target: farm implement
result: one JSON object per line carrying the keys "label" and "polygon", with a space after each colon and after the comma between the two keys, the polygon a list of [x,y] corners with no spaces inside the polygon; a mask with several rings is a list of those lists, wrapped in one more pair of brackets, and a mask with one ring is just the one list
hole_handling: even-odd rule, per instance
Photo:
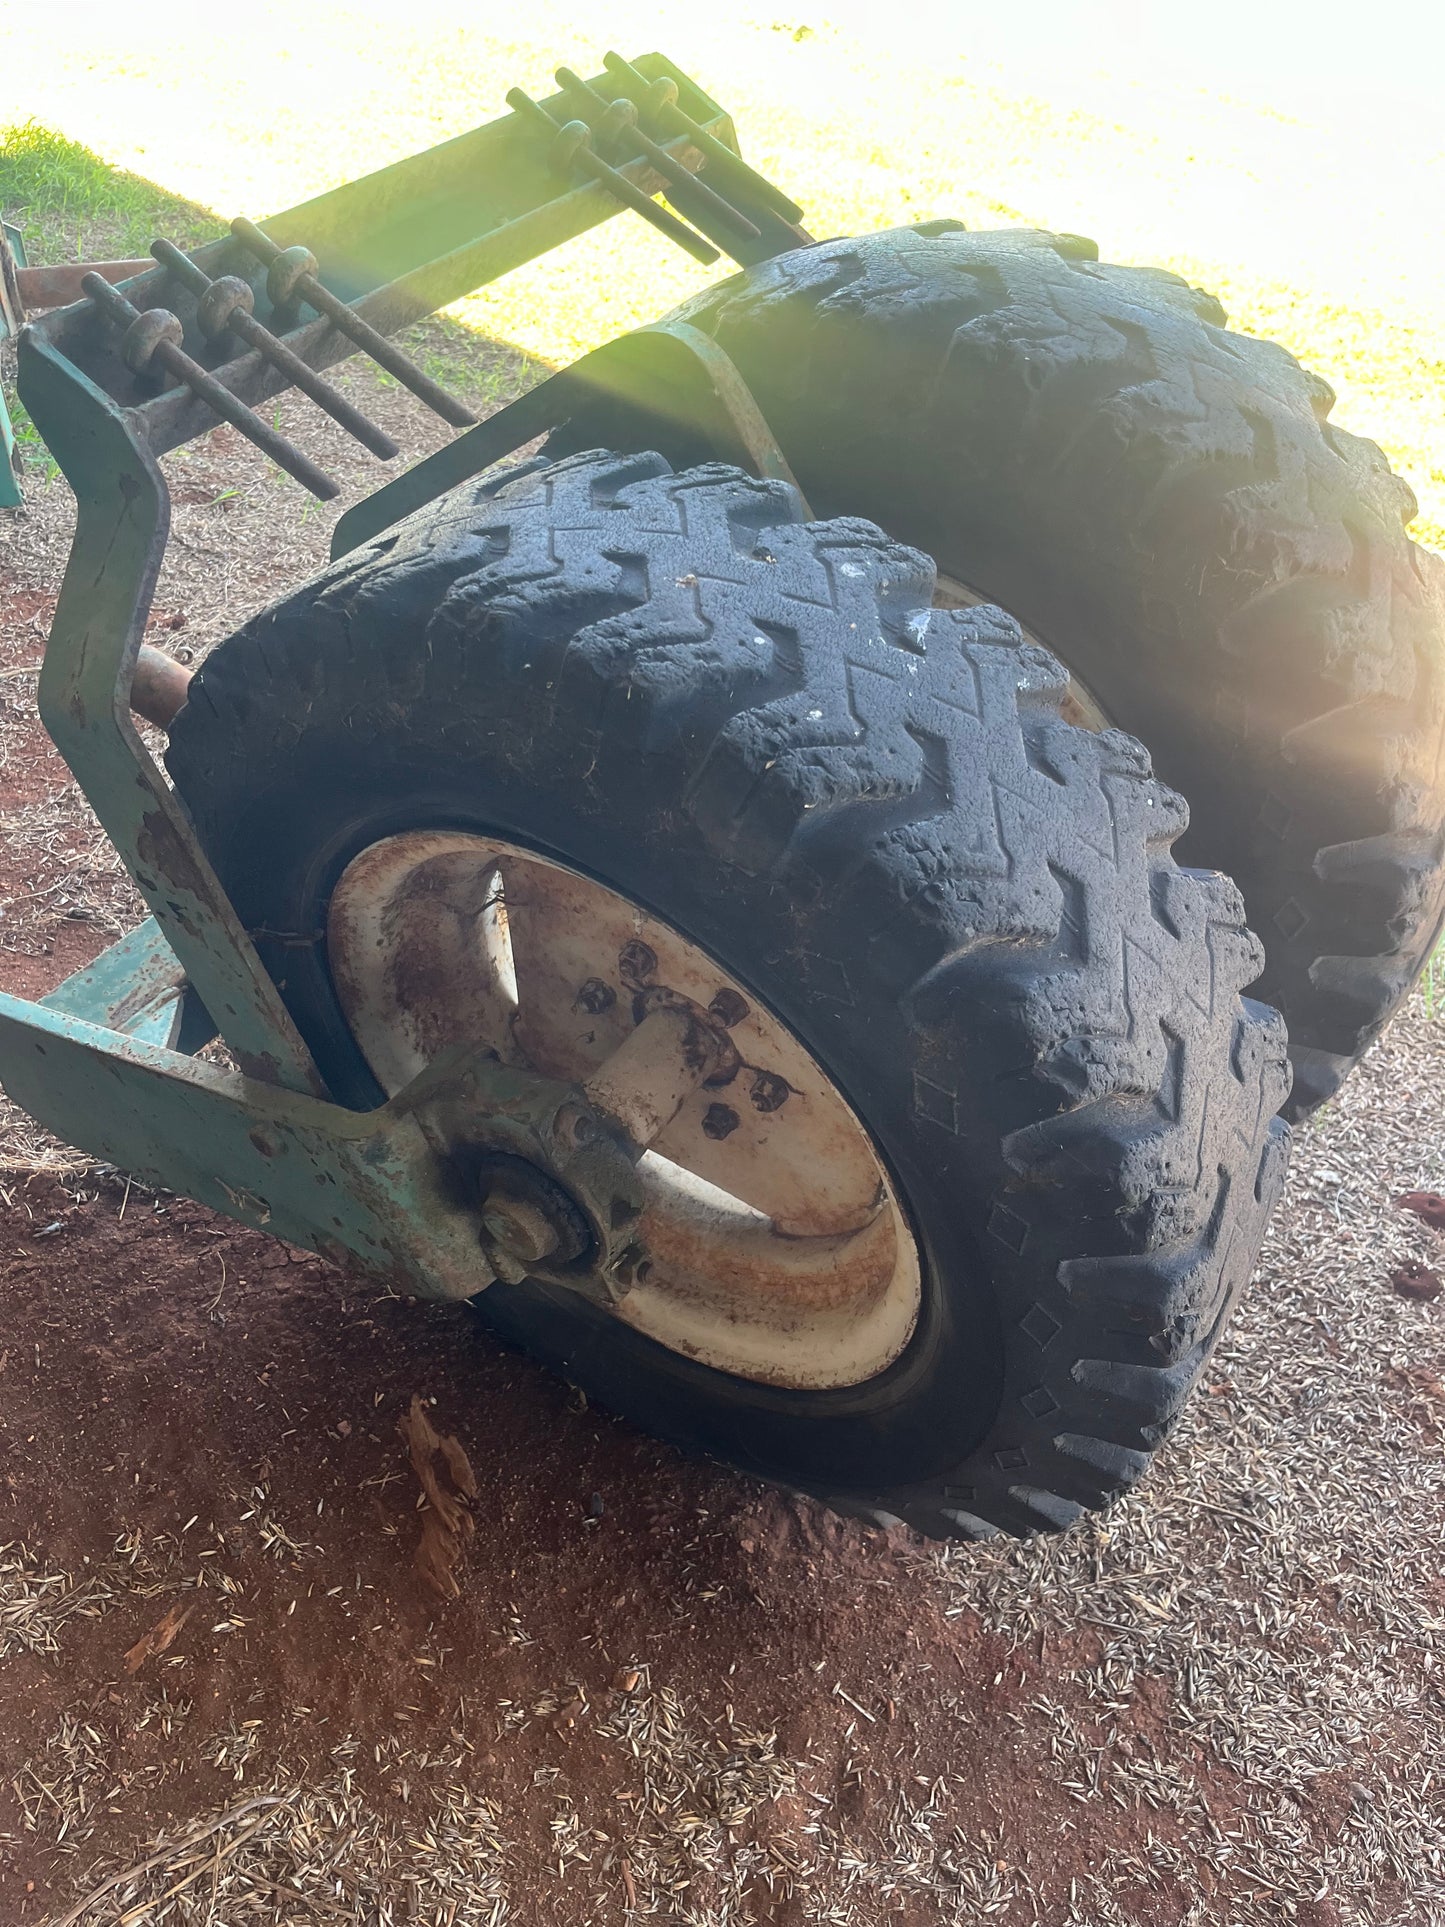
{"label": "farm implement", "polygon": [[[1374,450],[1327,426],[1328,389],[1277,348],[1227,334],[1217,303],[1170,274],[1104,267],[1075,235],[967,233],[950,221],[818,244],[790,197],[743,162],[725,111],[664,57],[607,60],[480,129],[187,253],[159,238],[142,272],[114,263],[19,329],[19,394],[77,498],[77,527],[39,682],[40,715],[147,904],[149,920],[36,1004],[0,994],[0,1083],[32,1117],[91,1155],[411,1294],[475,1302],[480,1320],[647,1427],[862,1516],[949,1537],[1060,1528],[1135,1482],[1177,1415],[1255,1264],[1296,1117],[1330,1095],[1409,989],[1441,923],[1441,593],[1437,571],[1404,537],[1409,495]],[[169,533],[165,454],[226,422],[319,500],[339,488],[266,406],[293,387],[383,462],[397,445],[327,369],[363,355],[458,433],[339,516],[330,563],[220,644],[194,675],[142,641]],[[726,253],[741,273],[563,369],[482,422],[393,340],[412,323],[621,212],[708,266]],[[134,716],[169,733],[162,768]]]}

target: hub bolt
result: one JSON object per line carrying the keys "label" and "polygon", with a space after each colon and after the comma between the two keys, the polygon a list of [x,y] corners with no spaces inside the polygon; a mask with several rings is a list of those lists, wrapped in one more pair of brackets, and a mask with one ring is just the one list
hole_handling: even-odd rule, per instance
{"label": "hub bolt", "polygon": [[791,1093],[792,1088],[784,1078],[768,1071],[757,1071],[754,1076],[750,1092],[750,1101],[755,1109],[764,1114],[779,1110]]}
{"label": "hub bolt", "polygon": [[522,1264],[537,1264],[554,1253],[559,1243],[558,1233],[543,1210],[530,1200],[500,1189],[490,1193],[484,1202],[482,1224],[487,1236],[504,1251]]}

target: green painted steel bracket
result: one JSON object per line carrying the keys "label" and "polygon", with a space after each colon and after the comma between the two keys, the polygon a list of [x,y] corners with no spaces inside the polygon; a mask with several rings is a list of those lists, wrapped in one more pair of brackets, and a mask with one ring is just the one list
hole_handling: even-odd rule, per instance
{"label": "green painted steel bracket", "polygon": [[63,1139],[147,1182],[183,1193],[234,1219],[332,1259],[352,1259],[380,1285],[402,1292],[453,1300],[474,1296],[493,1279],[479,1245],[475,1204],[459,1196],[453,1175],[429,1139],[420,1111],[428,1098],[450,1088],[456,1072],[428,1072],[387,1105],[367,1113],[354,1112],[101,1026],[61,1009],[0,994],[0,1055],[9,1096]]}
{"label": "green painted steel bracket", "polygon": [[756,402],[734,363],[710,337],[685,322],[651,324],[608,343],[551,377],[345,512],[334,527],[331,552],[335,560],[541,435],[588,410],[603,408],[628,418],[627,438],[635,448],[682,440],[701,444],[708,459],[734,463],[759,476],[799,486]]}
{"label": "green painted steel bracket", "polygon": [[[17,333],[23,321],[16,270],[27,264],[21,231],[7,222],[0,221],[0,341]],[[23,504],[23,496],[15,466],[16,454],[14,433],[3,390],[0,390],[0,507],[17,507]]]}
{"label": "green painted steel bracket", "polygon": [[196,1051],[216,1035],[216,1028],[155,921],[149,919],[39,1001],[44,1006],[148,1043],[188,1053]]}
{"label": "green painted steel bracket", "polygon": [[38,684],[40,716],[134,879],[168,943],[242,1069],[254,1078],[320,1094],[324,1088],[305,1045],[197,840],[183,807],[136,731],[128,704],[131,681],[169,528],[169,494],[150,450],[134,431],[131,417],[67,361],[44,336],[27,327],[20,340],[22,394],[36,419],[45,418],[47,442],[77,495],[77,525]]}
{"label": "green painted steel bracket", "polygon": [[[9,1096],[58,1136],[150,1183],[181,1192],[232,1218],[330,1258],[352,1261],[384,1287],[444,1299],[469,1299],[500,1276],[535,1276],[594,1298],[608,1299],[614,1275],[626,1265],[645,1200],[625,1131],[594,1108],[582,1088],[499,1063],[487,1047],[457,1047],[443,1053],[385,1105],[364,1113],[256,1080],[151,1040],[177,987],[177,970],[153,926],[143,926],[38,1005],[0,993],[0,1055]],[[592,1228],[579,1250],[517,1270],[485,1242],[485,1201],[504,1169],[520,1166],[555,1178]],[[94,1020],[98,1015],[131,1024],[128,1032]]]}
{"label": "green painted steel bracket", "polygon": [[187,987],[184,971],[154,921],[149,919],[39,1001],[48,1009],[90,1021],[135,1038],[166,1047],[172,1046],[180,1027],[182,1008]]}

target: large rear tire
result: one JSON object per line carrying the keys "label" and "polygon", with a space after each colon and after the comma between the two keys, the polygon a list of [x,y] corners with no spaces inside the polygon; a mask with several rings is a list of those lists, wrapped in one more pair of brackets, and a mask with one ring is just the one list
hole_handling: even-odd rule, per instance
{"label": "large rear tire", "polygon": [[[910,1336],[889,1364],[819,1391],[712,1368],[572,1292],[534,1282],[492,1285],[476,1302],[484,1321],[644,1427],[849,1510],[948,1537],[1059,1528],[1137,1480],[1178,1413],[1252,1268],[1283,1170],[1287,1133],[1275,1115],[1288,1083],[1278,1016],[1239,995],[1261,964],[1231,882],[1176,867],[1168,851],[1187,814],[1128,737],[1079,731],[1059,719],[1064,672],[996,610],[932,611],[933,566],[859,520],[805,525],[793,490],[714,467],[674,475],[659,457],[588,454],[509,482],[470,484],[332,567],[213,652],[172,728],[168,765],[205,844],[338,1098],[358,1106],[380,1101],[382,1052],[363,1055],[328,946],[328,915],[363,853],[499,838],[624,897],[686,939],[793,1034],[866,1127],[917,1247],[921,1285]],[[588,1012],[632,1008],[614,937],[610,954],[582,962],[576,1037],[590,1038]],[[434,1004],[425,1035],[445,1043],[446,1009]]]}
{"label": "large rear tire", "polygon": [[1325,1100],[1393,1014],[1430,954],[1445,907],[1445,568],[1406,539],[1415,499],[1375,446],[1330,425],[1331,389],[1277,345],[1226,332],[1219,302],[1168,272],[1099,265],[1092,242],[1029,231],[974,235],[944,221],[800,250],[759,266],[686,305],[679,316],[713,335],[742,370],[817,513],[865,515],[935,557],[941,570],[1008,609],[1080,677],[1114,723],[1145,741],[1162,776],[1190,799],[1191,821],[1180,854],[1236,878],[1267,955],[1258,993],[1286,1015],[1294,1064],[1293,1115]]}

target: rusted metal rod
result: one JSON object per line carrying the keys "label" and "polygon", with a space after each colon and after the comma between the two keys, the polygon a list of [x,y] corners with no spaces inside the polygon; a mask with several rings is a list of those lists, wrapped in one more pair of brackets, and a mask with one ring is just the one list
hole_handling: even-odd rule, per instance
{"label": "rusted metal rod", "polygon": [[186,702],[193,671],[149,644],[142,643],[139,648],[129,696],[130,708],[145,720],[162,729],[167,729]]}
{"label": "rusted metal rod", "polygon": [[124,329],[120,350],[129,367],[141,373],[154,361],[187,386],[219,416],[236,427],[320,500],[332,500],[341,492],[334,481],[185,352],[180,345],[183,332],[179,319],[167,309],[152,309],[143,314],[99,273],[87,273],[82,282],[83,290],[117,327]]}
{"label": "rusted metal rod", "polygon": [[610,51],[603,57],[603,65],[644,114],[651,114],[660,125],[675,135],[685,133],[701,153],[724,173],[746,185],[757,198],[791,223],[801,222],[804,210],[698,123],[679,106],[677,84],[663,76],[654,84],[622,56]]}
{"label": "rusted metal rod", "polygon": [[553,138],[562,165],[589,173],[611,193],[702,264],[710,265],[719,258],[718,250],[672,214],[657,206],[652,199],[592,150],[592,131],[583,120],[562,124],[544,107],[519,88],[512,88],[505,98],[521,118],[526,118]]}
{"label": "rusted metal rod", "polygon": [[253,316],[251,308],[253,297],[249,284],[234,275],[213,280],[193,260],[171,242],[161,239],[152,244],[151,255],[200,298],[197,317],[203,332],[215,339],[229,330],[284,373],[290,381],[367,448],[384,460],[397,455],[399,446],[331,384]]}
{"label": "rusted metal rod", "polygon": [[475,424],[476,414],[423,373],[400,349],[318,279],[316,258],[305,249],[282,249],[253,223],[241,216],[231,223],[231,231],[271,272],[271,294],[277,306],[284,306],[286,298],[300,297],[441,417],[458,428]]}
{"label": "rusted metal rod", "polygon": [[[631,109],[630,120],[619,123],[620,135],[648,160],[654,169],[672,184],[690,189],[721,223],[747,238],[759,238],[761,232],[755,224],[654,141],[637,123],[638,107],[626,96],[611,102],[574,71],[564,66],[556,69],[556,79],[561,87],[575,95],[582,104],[582,111],[615,118],[617,108]],[[590,121],[595,132],[606,133],[595,121]]]}

